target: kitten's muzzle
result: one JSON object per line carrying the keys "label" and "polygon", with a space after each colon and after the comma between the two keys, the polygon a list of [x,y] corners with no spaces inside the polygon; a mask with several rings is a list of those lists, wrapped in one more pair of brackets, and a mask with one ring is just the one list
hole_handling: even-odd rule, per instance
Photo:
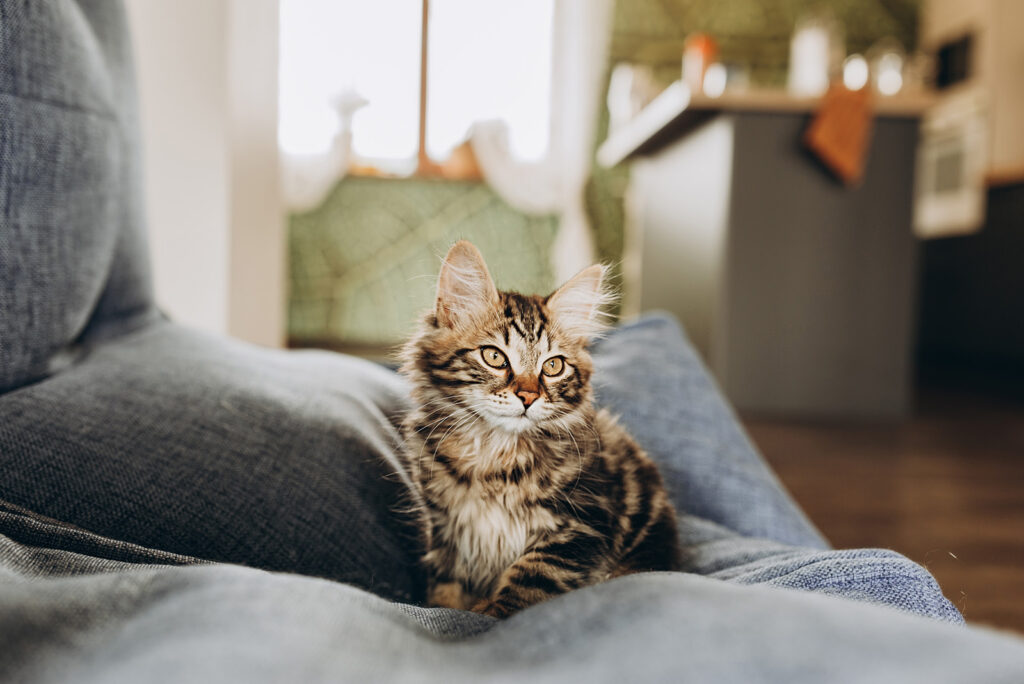
{"label": "kitten's muzzle", "polygon": [[527,375],[516,376],[512,389],[514,393],[520,400],[524,407],[524,412],[539,398],[541,389],[538,379]]}
{"label": "kitten's muzzle", "polygon": [[524,409],[529,407],[539,396],[538,392],[523,390],[521,389],[516,391],[516,395],[522,402],[524,406]]}

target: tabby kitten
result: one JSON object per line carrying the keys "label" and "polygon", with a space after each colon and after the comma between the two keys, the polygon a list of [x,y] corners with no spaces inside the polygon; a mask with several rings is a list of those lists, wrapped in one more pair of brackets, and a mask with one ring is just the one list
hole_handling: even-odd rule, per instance
{"label": "tabby kitten", "polygon": [[435,309],[425,317],[417,334],[405,345],[402,371],[412,382],[415,407],[404,424],[407,466],[416,489],[426,552],[422,559],[428,574],[428,603],[503,617],[560,593],[634,571],[679,569],[680,564],[675,515],[655,465],[608,412],[592,407],[592,364],[585,345],[601,328],[603,265],[588,267],[547,298],[497,291],[478,249],[463,240],[452,247],[441,269]]}

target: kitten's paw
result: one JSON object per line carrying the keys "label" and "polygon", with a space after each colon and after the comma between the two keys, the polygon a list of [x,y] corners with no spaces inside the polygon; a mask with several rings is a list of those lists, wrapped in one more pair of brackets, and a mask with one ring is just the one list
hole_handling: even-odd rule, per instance
{"label": "kitten's paw", "polygon": [[489,599],[480,599],[470,607],[470,611],[501,619],[506,617],[513,612],[502,604]]}
{"label": "kitten's paw", "polygon": [[446,582],[434,585],[430,590],[428,597],[428,605],[436,607],[444,607],[465,610],[473,598],[466,594],[461,584],[454,582]]}

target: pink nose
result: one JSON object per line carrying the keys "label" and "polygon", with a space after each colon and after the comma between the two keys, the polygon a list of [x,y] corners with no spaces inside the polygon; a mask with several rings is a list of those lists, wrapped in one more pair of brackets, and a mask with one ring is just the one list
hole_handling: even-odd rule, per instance
{"label": "pink nose", "polygon": [[529,407],[539,396],[539,393],[525,390],[521,390],[516,392],[516,396],[520,398],[525,407]]}

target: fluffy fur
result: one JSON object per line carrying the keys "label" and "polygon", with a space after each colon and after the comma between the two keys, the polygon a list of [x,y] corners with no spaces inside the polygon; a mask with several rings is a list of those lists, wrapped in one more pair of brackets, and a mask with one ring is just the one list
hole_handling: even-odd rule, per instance
{"label": "fluffy fur", "polygon": [[415,408],[405,422],[406,460],[420,508],[429,603],[503,616],[567,591],[632,571],[680,568],[675,516],[656,467],[611,415],[592,406],[592,364],[585,345],[601,328],[604,266],[587,268],[547,298],[497,291],[479,251],[465,241],[457,243],[447,255],[439,278],[437,304],[405,347],[402,371],[412,382]]}

